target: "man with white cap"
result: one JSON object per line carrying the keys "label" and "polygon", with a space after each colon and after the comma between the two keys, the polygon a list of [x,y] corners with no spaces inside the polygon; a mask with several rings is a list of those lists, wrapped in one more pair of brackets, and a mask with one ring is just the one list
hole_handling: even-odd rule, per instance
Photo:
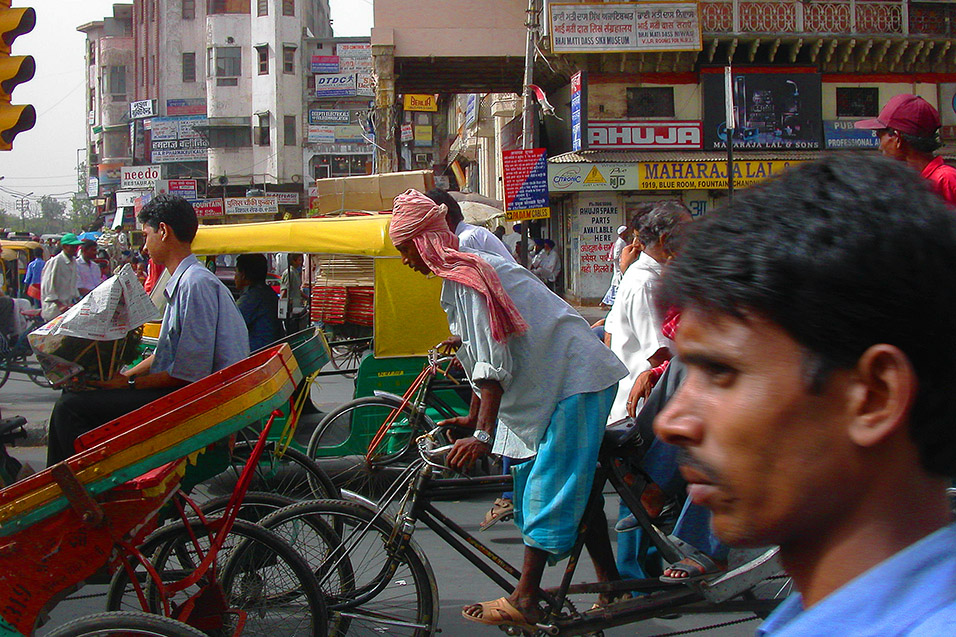
{"label": "man with white cap", "polygon": [[627,237],[629,233],[629,229],[627,225],[622,225],[617,228],[617,238],[605,259],[611,262],[613,269],[613,273],[610,285],[602,301],[602,305],[609,307],[613,305],[622,276],[622,272],[620,258],[623,250],[628,244]]}
{"label": "man with white cap", "polygon": [[945,164],[942,157],[934,157],[933,152],[941,146],[938,136],[941,121],[938,111],[923,98],[910,94],[901,94],[889,99],[877,118],[864,120],[855,123],[855,128],[876,130],[880,141],[880,150],[885,156],[905,162],[920,173],[922,177],[930,182],[932,189],[952,206],[956,206],[956,168]]}

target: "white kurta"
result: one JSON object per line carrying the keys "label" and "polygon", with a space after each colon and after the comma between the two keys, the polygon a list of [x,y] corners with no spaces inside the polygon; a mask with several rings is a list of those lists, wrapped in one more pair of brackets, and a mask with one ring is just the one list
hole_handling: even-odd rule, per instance
{"label": "white kurta", "polygon": [[490,318],[484,297],[470,287],[448,280],[443,281],[441,304],[447,314],[451,332],[463,338],[457,355],[471,382],[490,379],[498,381],[504,390],[499,411],[499,420],[493,452],[513,458],[534,456],[558,402],[572,395],[603,390],[613,385],[627,373],[625,367],[592,333],[587,322],[570,306],[549,290],[529,271],[496,255],[464,249],[478,254],[495,268],[505,289],[530,327],[524,335],[511,337],[504,345],[491,337]]}
{"label": "white kurta", "polygon": [[643,252],[623,275],[614,304],[606,320],[605,329],[611,336],[611,350],[627,365],[628,375],[619,385],[617,394],[611,410],[608,423],[612,423],[625,417],[627,397],[638,375],[651,367],[649,360],[661,347],[671,347],[671,342],[661,333],[662,321],[652,301],[652,289],[661,274],[661,265]]}
{"label": "white kurta", "polygon": [[536,274],[544,281],[551,283],[555,281],[561,269],[560,260],[556,251],[553,249],[550,251],[544,251],[537,256],[533,265],[532,270]]}
{"label": "white kurta", "polygon": [[455,233],[459,239],[459,244],[461,248],[466,248],[477,251],[489,252],[499,255],[507,261],[514,263],[515,260],[508,248],[498,237],[484,227],[472,225],[462,221],[455,227]]}
{"label": "white kurta", "polygon": [[44,319],[48,321],[63,313],[56,304],[56,300],[64,304],[72,304],[78,297],[76,262],[62,251],[45,263],[41,276],[41,295],[42,307],[41,314]]}

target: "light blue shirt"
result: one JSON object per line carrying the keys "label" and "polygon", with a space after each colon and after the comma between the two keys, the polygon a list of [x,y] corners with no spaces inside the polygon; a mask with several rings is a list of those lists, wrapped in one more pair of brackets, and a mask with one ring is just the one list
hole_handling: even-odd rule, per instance
{"label": "light blue shirt", "polygon": [[889,637],[905,635],[913,637],[948,636],[956,635],[956,523],[931,534],[867,571],[808,609],[804,610],[801,596],[795,593],[782,603],[757,631],[757,637],[813,637],[820,636],[849,637]]}
{"label": "light blue shirt", "polygon": [[526,458],[534,455],[558,402],[573,395],[599,391],[614,385],[628,373],[623,364],[590,330],[588,323],[570,306],[550,290],[525,268],[491,253],[463,249],[479,255],[496,270],[505,292],[509,295],[529,327],[525,333],[498,344],[491,335],[490,318],[485,298],[473,288],[445,279],[440,301],[448,317],[450,331],[463,339],[457,355],[471,382],[488,379],[498,381],[504,389],[498,415],[499,420],[493,452],[513,458]]}
{"label": "light blue shirt", "polygon": [[200,264],[194,255],[190,255],[180,263],[170,278],[164,290],[167,303],[154,360],[150,372],[155,373],[166,371],[173,377],[191,382],[198,380],[249,356],[249,340],[245,323],[230,292],[216,276]]}

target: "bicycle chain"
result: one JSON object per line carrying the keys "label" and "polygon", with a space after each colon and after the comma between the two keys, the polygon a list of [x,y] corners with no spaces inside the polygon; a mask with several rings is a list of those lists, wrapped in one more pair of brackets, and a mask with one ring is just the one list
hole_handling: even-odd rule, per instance
{"label": "bicycle chain", "polygon": [[690,634],[734,625],[749,622],[759,618],[755,616],[753,617],[748,617],[710,625],[676,631],[655,634],[647,637],[666,637]]}

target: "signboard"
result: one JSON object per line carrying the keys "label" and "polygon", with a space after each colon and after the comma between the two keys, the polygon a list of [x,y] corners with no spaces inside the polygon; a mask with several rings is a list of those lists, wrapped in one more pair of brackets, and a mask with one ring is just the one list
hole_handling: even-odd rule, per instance
{"label": "signboard", "polygon": [[827,149],[842,149],[879,148],[879,139],[875,130],[859,129],[855,128],[854,121],[838,121],[828,120],[823,122],[825,145]]}
{"label": "signboard", "polygon": [[198,197],[197,192],[197,179],[170,179],[168,180],[159,180],[155,187],[156,194],[167,194],[182,197],[186,199],[195,199]]}
{"label": "signboard", "polygon": [[550,33],[553,53],[592,53],[634,51],[641,52],[664,51],[698,51],[702,49],[702,40],[699,7],[697,2],[621,2],[580,4],[550,3]]}
{"label": "signboard", "polygon": [[503,164],[506,216],[509,221],[546,218],[550,217],[546,148],[503,151],[502,156]]}
{"label": "signboard", "polygon": [[226,215],[249,215],[253,214],[260,215],[272,214],[274,215],[278,213],[278,201],[276,196],[265,196],[263,197],[232,197],[224,199],[224,207]]}
{"label": "signboard", "polygon": [[143,100],[130,102],[129,106],[130,110],[130,119],[136,119],[150,117],[157,115],[156,108],[156,101],[151,99]]}
{"label": "signboard", "polygon": [[152,161],[158,163],[189,161],[206,161],[207,156],[208,140],[193,127],[206,125],[208,120],[204,115],[195,115],[191,116],[167,117],[151,118],[151,145]]}
{"label": "signboard", "polygon": [[99,179],[96,177],[89,177],[87,184],[87,193],[88,197],[92,198],[98,196],[99,186]]}
{"label": "signboard", "polygon": [[673,149],[701,149],[703,144],[703,134],[702,123],[698,121],[638,121],[626,120],[598,121],[588,120],[587,145],[588,150],[650,150]]}
{"label": "signboard", "polygon": [[582,164],[548,164],[548,184],[551,192],[579,192],[590,191],[637,190],[639,182],[639,171],[637,163],[623,164],[609,163],[601,164],[586,163]]}
{"label": "signboard", "polygon": [[351,112],[347,110],[317,109],[309,109],[308,120],[310,124],[331,123],[348,124],[351,120]]}
{"label": "signboard", "polygon": [[365,131],[362,126],[356,125],[348,125],[344,126],[333,126],[334,143],[360,143],[365,141]]}
{"label": "signboard", "polygon": [[587,129],[588,125],[586,71],[578,71],[570,77],[571,105],[571,122],[572,150],[577,151],[587,149]]}
{"label": "signboard", "polygon": [[137,199],[148,193],[138,190],[118,190],[115,194],[115,200],[117,208],[134,207]]}
{"label": "signboard", "polygon": [[335,143],[335,127],[331,125],[308,125],[307,140],[309,144],[331,144]]}
{"label": "signboard", "polygon": [[368,72],[360,72],[356,74],[356,95],[359,96],[374,97],[376,88],[376,80],[374,75]]}
{"label": "signboard", "polygon": [[299,205],[300,195],[298,192],[280,192],[276,193],[273,193],[269,196],[275,196],[279,205],[286,205],[297,206]]}
{"label": "signboard", "polygon": [[[643,162],[639,164],[640,171],[638,188],[644,190],[727,189],[727,161],[673,161],[671,162]],[[748,160],[734,162],[734,188],[744,188],[781,173],[790,166],[799,163],[795,161],[765,161]]]}
{"label": "signboard", "polygon": [[[821,97],[821,76],[817,73],[741,73],[735,70],[732,80],[736,117],[733,146],[737,148],[758,149],[820,149],[822,140],[821,127],[822,114]],[[704,147],[708,149],[726,149],[726,121],[723,73],[702,73],[701,81],[704,95]]]}
{"label": "signboard", "polygon": [[345,73],[348,72],[373,72],[373,65],[371,57],[366,58],[350,57],[339,57],[339,72]]}
{"label": "signboard", "polygon": [[224,213],[224,204],[222,199],[192,199],[190,201],[196,213],[197,217],[221,217]]}
{"label": "signboard", "polygon": [[120,187],[125,190],[152,190],[155,186],[161,175],[160,170],[160,166],[156,165],[148,166],[124,166],[121,168],[120,181]]}
{"label": "signboard", "polygon": [[414,125],[414,145],[421,147],[430,147],[433,143],[433,131],[431,125]]}
{"label": "signboard", "polygon": [[475,94],[468,94],[466,100],[465,123],[465,127],[471,127],[477,123],[478,117],[478,110],[480,102],[479,95]]}
{"label": "signboard", "polygon": [[315,76],[315,96],[318,98],[356,96],[356,75],[352,73],[340,74],[320,75]]}
{"label": "signboard", "polygon": [[371,45],[368,43],[340,43],[336,45],[336,53],[341,58],[371,58]]}
{"label": "signboard", "polygon": [[206,115],[206,102],[205,98],[183,98],[179,99],[166,99],[166,116],[195,115]]}
{"label": "signboard", "polygon": [[408,142],[414,140],[413,127],[411,124],[403,124],[401,127],[401,142]]}
{"label": "signboard", "polygon": [[317,74],[336,74],[340,73],[339,56],[325,56],[313,55],[311,58],[311,72]]}
{"label": "signboard", "polygon": [[437,95],[417,94],[405,94],[403,98],[403,107],[405,111],[437,112],[438,108],[437,99]]}

